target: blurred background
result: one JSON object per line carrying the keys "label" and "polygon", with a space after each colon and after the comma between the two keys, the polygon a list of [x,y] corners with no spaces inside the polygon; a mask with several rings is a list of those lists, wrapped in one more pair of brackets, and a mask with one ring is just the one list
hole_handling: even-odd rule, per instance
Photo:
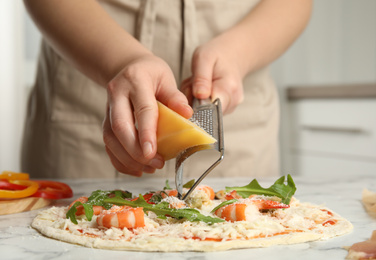
{"label": "blurred background", "polygon": [[[308,175],[325,176],[337,171],[346,174],[355,174],[360,171],[376,173],[376,0],[316,0],[310,23],[301,37],[290,49],[271,66],[271,71],[280,92],[281,112],[281,174]],[[0,0],[0,142],[0,170],[19,170],[20,145],[28,93],[34,82],[40,39],[40,35],[25,11],[22,1]]]}

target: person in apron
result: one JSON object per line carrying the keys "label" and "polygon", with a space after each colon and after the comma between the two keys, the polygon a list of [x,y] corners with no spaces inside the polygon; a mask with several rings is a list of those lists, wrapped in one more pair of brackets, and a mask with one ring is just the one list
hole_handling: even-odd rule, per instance
{"label": "person in apron", "polygon": [[[21,161],[21,170],[30,173],[33,178],[108,178],[138,176],[143,172],[156,174],[143,174],[149,177],[160,176],[166,178],[174,174],[174,161],[170,160],[165,164],[156,151],[154,140],[148,141],[143,133],[155,127],[157,113],[156,104],[150,108],[137,103],[151,98],[158,99],[187,118],[193,113],[183,93],[201,98],[220,98],[224,106],[225,159],[210,176],[279,176],[278,137],[279,109],[277,92],[266,66],[285,51],[303,30],[309,18],[311,6],[311,0],[274,1],[270,0],[147,0],[59,1],[25,0],[26,7],[43,34],[35,86],[30,94],[23,138]],[[154,86],[154,92],[142,89],[133,92],[124,87],[120,92],[119,85],[142,85],[135,78],[149,70],[159,74],[168,73],[159,86]],[[213,159],[211,153],[192,158],[195,162],[185,164],[184,176],[188,178],[200,176]],[[125,98],[119,98],[125,92],[133,99],[132,104]],[[181,92],[175,89],[181,84]],[[135,118],[138,125],[138,133],[135,126]]]}

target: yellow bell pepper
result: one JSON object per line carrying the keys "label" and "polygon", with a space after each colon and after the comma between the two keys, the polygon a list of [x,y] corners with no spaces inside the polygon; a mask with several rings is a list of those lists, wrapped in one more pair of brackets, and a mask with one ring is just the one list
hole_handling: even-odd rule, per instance
{"label": "yellow bell pepper", "polygon": [[29,174],[25,173],[21,173],[9,171],[3,171],[0,175],[0,179],[15,180],[29,180]]}
{"label": "yellow bell pepper", "polygon": [[[36,182],[28,180],[9,180],[9,182],[14,184],[26,186],[26,188],[21,190],[6,190],[0,189],[0,198],[14,198],[12,199],[23,198],[28,197],[34,194],[39,188],[39,184]],[[0,174],[0,178],[2,177]]]}

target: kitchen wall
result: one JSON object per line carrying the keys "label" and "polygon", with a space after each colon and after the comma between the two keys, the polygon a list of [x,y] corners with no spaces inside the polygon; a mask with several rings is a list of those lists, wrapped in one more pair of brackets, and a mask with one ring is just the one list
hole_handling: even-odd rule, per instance
{"label": "kitchen wall", "polygon": [[[315,0],[310,22],[304,33],[286,53],[272,65],[272,72],[280,93],[282,114],[281,119],[281,173],[290,173],[300,175],[308,174],[307,170],[299,166],[303,161],[302,157],[298,157],[293,147],[297,140],[294,118],[297,115],[304,116],[301,111],[295,111],[300,107],[293,102],[287,102],[286,88],[293,86],[302,86],[339,84],[376,83],[376,1],[372,0],[357,1],[353,0]],[[319,112],[317,106],[310,108],[317,110],[314,116],[321,117],[326,111],[320,111]],[[345,160],[337,158],[336,165],[345,165]],[[322,137],[322,146],[328,145]],[[323,168],[330,168],[328,164],[323,164]],[[376,166],[376,156],[372,161]],[[376,112],[373,118],[376,122]],[[349,144],[348,150],[352,149]],[[376,102],[375,100],[365,102]],[[316,117],[315,121],[320,120]],[[364,111],[369,113],[373,111]]]}
{"label": "kitchen wall", "polygon": [[[296,43],[279,59],[272,65],[272,72],[280,92],[282,113],[281,132],[281,153],[282,157],[281,172],[286,172],[286,169],[290,170],[289,145],[291,141],[289,120],[290,114],[289,105],[285,97],[285,89],[289,86],[295,85],[326,84],[334,83],[338,84],[366,82],[376,82],[376,1],[372,0],[315,0],[312,18],[308,27]],[[25,112],[26,97],[34,79],[40,35],[26,14],[21,1],[0,1],[0,29],[1,33],[0,52],[0,170],[19,170],[19,156],[23,121]]]}
{"label": "kitchen wall", "polygon": [[0,30],[1,34],[0,47],[0,171],[5,169],[18,170],[20,138],[22,131],[22,123],[24,115],[24,106],[25,91],[23,63],[24,59],[24,48],[25,40],[23,30],[23,20],[22,5],[21,1],[0,1]]}

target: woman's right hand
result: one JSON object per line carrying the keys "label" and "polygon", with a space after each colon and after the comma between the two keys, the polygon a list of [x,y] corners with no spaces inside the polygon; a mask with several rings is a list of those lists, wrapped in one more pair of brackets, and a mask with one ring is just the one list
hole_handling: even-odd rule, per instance
{"label": "woman's right hand", "polygon": [[168,65],[161,59],[149,53],[136,58],[129,63],[107,84],[107,94],[108,98],[106,114],[103,125],[103,137],[106,149],[113,165],[120,172],[131,175],[137,176],[141,176],[142,172],[151,173],[164,166],[164,161],[161,155],[157,154],[157,144],[156,137],[158,113],[157,99],[178,113],[187,118],[191,117],[193,110],[188,104],[187,98],[177,89],[176,83],[172,72]]}
{"label": "woman's right hand", "polygon": [[[107,88],[108,98],[107,111],[103,126],[103,136],[106,148],[113,164],[118,171],[129,174],[139,176],[144,172],[152,172],[157,168],[163,167],[164,162],[161,156],[157,155],[156,130],[158,116],[157,99],[183,116],[190,117],[192,112],[185,97],[177,88],[173,74],[167,64],[148,50],[136,39],[116,22],[96,0],[79,1],[73,0],[56,1],[36,0],[24,0],[27,9],[46,40],[58,54],[88,77],[103,87]],[[137,121],[138,128],[134,127]]]}

